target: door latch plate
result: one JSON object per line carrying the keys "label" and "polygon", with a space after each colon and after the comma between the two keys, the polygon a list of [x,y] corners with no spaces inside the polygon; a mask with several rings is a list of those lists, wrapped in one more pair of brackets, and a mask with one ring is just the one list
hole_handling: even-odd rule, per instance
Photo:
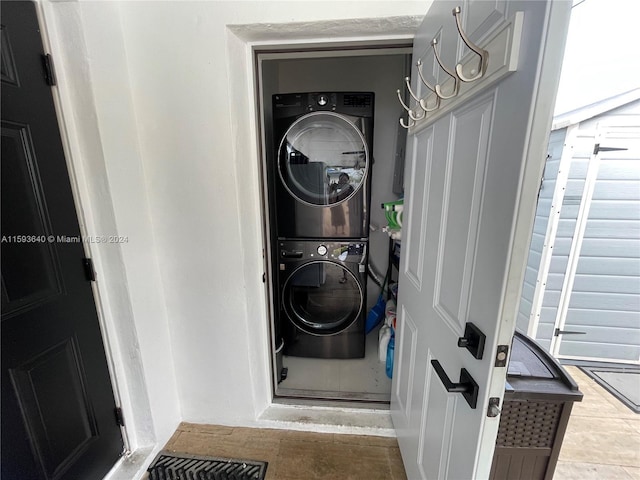
{"label": "door latch plate", "polygon": [[507,363],[509,347],[508,345],[498,345],[496,355],[494,366],[497,367],[505,367]]}
{"label": "door latch plate", "polygon": [[487,411],[487,417],[496,417],[499,415],[500,411],[499,405],[501,400],[497,397],[490,397],[489,400]]}

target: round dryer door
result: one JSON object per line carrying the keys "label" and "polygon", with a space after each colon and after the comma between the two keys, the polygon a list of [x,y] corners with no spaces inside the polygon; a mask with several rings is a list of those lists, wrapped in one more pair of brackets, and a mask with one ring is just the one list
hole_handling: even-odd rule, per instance
{"label": "round dryer door", "polygon": [[338,333],[351,326],[361,313],[364,299],[362,289],[356,278],[349,270],[338,264],[332,262],[320,261],[305,264],[293,272],[284,285],[282,296],[283,307],[289,319],[299,328],[305,332],[316,335],[330,335]]}
{"label": "round dryer door", "polygon": [[345,116],[330,112],[314,112],[297,119],[289,128],[280,142],[278,157],[279,173],[285,188],[298,200],[306,204],[320,206],[338,204],[352,197],[365,181],[369,166],[369,153],[364,136],[355,124]]}

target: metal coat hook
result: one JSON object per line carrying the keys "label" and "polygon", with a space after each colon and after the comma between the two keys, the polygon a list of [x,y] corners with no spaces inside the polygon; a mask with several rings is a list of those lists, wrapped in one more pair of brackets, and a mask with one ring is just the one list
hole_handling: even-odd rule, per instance
{"label": "metal coat hook", "polygon": [[415,121],[412,116],[413,116],[413,113],[411,109],[407,107],[403,100],[402,99],[399,88],[397,91],[398,98],[400,102],[403,107],[407,112],[409,116],[409,123],[407,124],[404,123],[404,119],[402,118],[399,119],[400,124],[403,128],[407,129],[414,126],[415,125]]}
{"label": "metal coat hook", "polygon": [[400,124],[405,128],[409,128],[415,125],[415,121],[422,119],[424,116],[424,112],[421,116],[416,116],[413,110],[406,105],[402,98],[400,89],[398,89],[397,94],[399,101],[403,107],[407,111],[409,118],[409,123],[408,125],[404,123],[403,119],[400,119]]}
{"label": "metal coat hook", "polygon": [[[400,90],[398,88],[397,92],[398,98],[404,109],[407,111],[410,118],[415,121],[419,120],[425,117],[423,113],[419,115],[414,112],[414,110],[407,106],[403,100],[401,96]],[[409,77],[405,77],[405,82],[408,88],[409,92],[414,99],[419,102],[417,98],[413,93],[410,87],[410,81]]]}
{"label": "metal coat hook", "polygon": [[[408,91],[411,97],[422,107],[421,100],[416,94],[412,91],[410,83],[410,77],[405,77],[405,83]],[[423,115],[419,118],[421,118],[425,115]]]}
{"label": "metal coat hook", "polygon": [[[463,73],[462,64],[458,63],[455,68],[456,74],[461,81],[468,82],[472,82],[481,78],[486,71],[488,60],[488,52],[485,50],[472,43],[463,30],[460,17],[461,7],[458,6],[453,9],[452,13],[456,20],[456,25],[460,36],[467,47],[480,57],[478,66],[474,76],[468,77]],[[475,70],[472,68],[471,73],[473,74]]]}
{"label": "metal coat hook", "polygon": [[408,125],[404,123],[404,119],[400,118],[399,121],[401,126],[406,129],[413,127],[416,123],[415,121],[411,120],[409,120],[409,124]]}
{"label": "metal coat hook", "polygon": [[[410,78],[405,76],[405,81],[408,90],[412,98],[417,102],[420,107],[425,113],[435,111],[439,106],[440,101],[438,96],[436,98],[436,103],[435,107],[431,108],[427,108],[426,102],[422,99],[415,95],[411,88],[410,83]],[[423,115],[419,118],[424,118],[424,113]]]}
{"label": "metal coat hook", "polygon": [[449,99],[454,97],[457,95],[459,88],[459,79],[456,73],[443,65],[439,54],[436,48],[436,44],[438,43],[437,38],[434,38],[431,43],[434,53],[436,60],[443,71],[447,74],[454,79],[454,83],[453,88],[451,94],[447,95],[442,95],[442,90],[440,84],[435,85],[434,89],[438,96],[442,99]]}
{"label": "metal coat hook", "polygon": [[440,105],[440,98],[441,98],[435,88],[428,83],[424,77],[422,71],[422,62],[419,58],[416,63],[418,74],[421,80],[425,87],[431,91],[436,94],[435,100],[435,104],[432,108],[428,108],[426,103],[424,100],[420,100],[420,105],[422,109],[426,112],[430,112],[434,111],[438,109]]}

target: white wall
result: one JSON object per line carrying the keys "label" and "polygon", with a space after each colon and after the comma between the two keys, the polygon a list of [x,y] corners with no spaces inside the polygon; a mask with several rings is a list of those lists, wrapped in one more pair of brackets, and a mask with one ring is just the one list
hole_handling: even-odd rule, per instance
{"label": "white wall", "polygon": [[[340,34],[407,34],[416,21],[393,23],[388,17],[423,14],[429,6],[424,2],[383,1],[303,2],[84,2],[47,2],[47,22],[55,25],[53,37],[61,75],[61,89],[66,97],[65,108],[75,119],[70,131],[79,152],[71,161],[83,174],[77,179],[91,231],[103,224],[130,238],[126,245],[101,247],[101,281],[107,307],[107,324],[123,395],[135,403],[146,390],[156,437],[161,443],[179,420],[250,426],[270,401],[265,296],[261,279],[263,268],[255,114],[250,51],[246,39],[308,36],[308,32],[331,32],[331,21],[313,29],[299,27],[308,21],[378,17],[377,21],[340,22]],[[237,27],[233,34],[226,25],[255,24],[263,26]],[[295,28],[273,25],[280,22],[301,22]],[[142,378],[146,388],[135,390],[134,383]],[[71,39],[67,32],[78,32]]]}

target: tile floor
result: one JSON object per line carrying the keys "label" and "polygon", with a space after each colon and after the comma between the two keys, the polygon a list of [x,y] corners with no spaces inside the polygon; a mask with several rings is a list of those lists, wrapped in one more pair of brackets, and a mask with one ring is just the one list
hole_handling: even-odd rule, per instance
{"label": "tile floor", "polygon": [[[407,479],[395,438],[333,434],[326,434],[281,430],[255,429],[198,425],[183,423],[167,444],[167,449],[185,453],[263,460],[268,461],[267,480],[388,480]],[[584,395],[583,401],[575,404],[564,440],[554,480],[640,480],[640,415],[635,414],[576,367],[568,366],[567,370],[579,385]]]}
{"label": "tile floor", "polygon": [[283,366],[288,368],[288,377],[278,385],[278,395],[287,396],[287,395],[304,396],[315,398],[338,399],[348,399],[356,396],[361,400],[388,402],[390,398],[391,384],[391,379],[386,376],[385,363],[380,362],[378,352],[378,327],[366,336],[365,358],[359,359],[322,359],[284,356]]}

